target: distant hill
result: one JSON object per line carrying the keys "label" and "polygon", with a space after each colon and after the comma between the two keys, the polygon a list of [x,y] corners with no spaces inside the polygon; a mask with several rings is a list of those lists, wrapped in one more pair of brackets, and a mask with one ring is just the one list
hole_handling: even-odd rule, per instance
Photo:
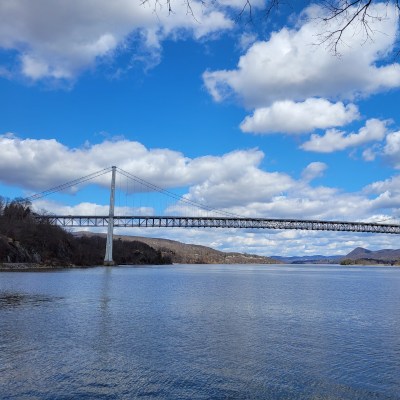
{"label": "distant hill", "polygon": [[301,256],[284,257],[280,256],[272,256],[272,258],[282,261],[283,263],[294,264],[329,264],[356,265],[400,265],[400,249],[386,249],[374,251],[359,247],[357,247],[346,255],[325,256],[321,255]]}
{"label": "distant hill", "polygon": [[343,257],[342,255],[322,256],[324,255],[311,255],[309,256],[293,256],[289,257],[277,256],[271,256],[271,258],[276,259],[288,264],[336,264],[340,263],[340,262]]}
{"label": "distant hill", "polygon": [[[114,240],[129,241],[137,241],[142,242],[160,252],[163,257],[169,257],[173,263],[192,264],[278,264],[283,262],[272,258],[256,255],[231,252],[223,252],[204,246],[192,244],[187,244],[172,240],[166,239],[132,236],[118,235],[114,235]],[[104,237],[107,235],[88,232],[77,232],[76,235],[81,236],[100,236]]]}
{"label": "distant hill", "polygon": [[343,256],[342,264],[368,264],[372,265],[375,264],[396,265],[400,265],[400,249],[385,249],[374,251],[359,247],[358,247],[344,257]]}

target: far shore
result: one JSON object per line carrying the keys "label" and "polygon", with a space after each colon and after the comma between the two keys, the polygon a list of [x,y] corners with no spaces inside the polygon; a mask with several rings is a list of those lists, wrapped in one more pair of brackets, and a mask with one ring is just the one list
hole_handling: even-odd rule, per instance
{"label": "far shore", "polygon": [[[103,265],[78,266],[76,265],[52,265],[36,263],[12,263],[0,263],[0,272],[40,272],[61,270],[70,269],[86,269],[91,268],[102,267]],[[400,267],[400,265],[384,264],[350,264],[346,265],[338,264],[298,264],[294,263],[292,264],[279,264],[279,266],[298,266],[300,267],[305,265],[312,266],[334,266],[346,268],[350,267]],[[275,265],[273,264],[258,264],[243,264],[246,265]],[[195,263],[190,265],[214,265],[212,264],[199,264]],[[137,266],[143,267],[147,266],[147,264],[141,264]],[[179,263],[174,263],[172,264],[166,264],[169,265],[182,265]],[[123,265],[114,265],[117,266],[127,266],[122,264]],[[188,266],[188,263],[183,264]],[[240,266],[240,263],[236,264]]]}

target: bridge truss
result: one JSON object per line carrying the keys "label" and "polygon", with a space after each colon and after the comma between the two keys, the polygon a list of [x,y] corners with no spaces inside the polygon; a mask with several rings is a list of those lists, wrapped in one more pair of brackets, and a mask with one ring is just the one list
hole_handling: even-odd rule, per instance
{"label": "bridge truss", "polygon": [[[362,232],[392,234],[400,234],[400,225],[356,222],[309,220],[283,219],[249,218],[217,217],[190,217],[168,216],[113,216],[113,227],[120,227],[131,228],[135,227],[150,228],[206,228],[263,229],[282,229],[305,230]],[[67,227],[108,227],[110,216],[74,216],[52,215],[36,215],[35,217],[39,223],[47,223]]]}

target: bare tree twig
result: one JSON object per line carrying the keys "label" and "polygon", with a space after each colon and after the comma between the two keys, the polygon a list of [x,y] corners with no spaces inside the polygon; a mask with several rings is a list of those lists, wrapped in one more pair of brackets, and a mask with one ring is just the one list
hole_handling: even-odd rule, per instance
{"label": "bare tree twig", "polygon": [[[373,20],[382,20],[386,15],[375,15],[370,11],[373,4],[379,3],[379,0],[324,0],[320,3],[327,12],[325,16],[320,19],[326,24],[326,31],[320,34],[321,41],[317,44],[327,44],[331,51],[336,55],[340,55],[339,48],[344,42],[343,39],[345,32],[352,27],[358,27],[365,32],[365,41],[371,40],[374,33],[372,26]],[[219,7],[218,0],[183,0],[186,10],[187,15],[196,20],[196,22],[200,23],[192,6],[195,1],[198,1],[204,7],[213,4]],[[283,5],[290,5],[292,0],[267,0],[265,7],[261,12],[267,20],[272,13]],[[140,0],[142,5],[149,4],[153,5],[155,14],[164,7],[168,9],[168,14],[173,14],[173,0],[146,0]],[[254,17],[253,0],[243,0],[243,5],[237,14],[237,20],[242,19],[244,15],[248,15],[248,20],[252,23]],[[386,7],[395,6],[400,15],[400,0],[386,0]],[[331,31],[329,29],[329,23],[335,23],[337,28]]]}

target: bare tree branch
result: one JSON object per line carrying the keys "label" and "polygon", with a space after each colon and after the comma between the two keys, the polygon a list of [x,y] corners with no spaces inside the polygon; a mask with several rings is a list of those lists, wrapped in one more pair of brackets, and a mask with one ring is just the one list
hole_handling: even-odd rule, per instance
{"label": "bare tree branch", "polygon": [[252,9],[252,5],[250,0],[245,0],[245,2],[242,9],[241,10],[238,15],[238,19],[241,19],[246,10],[247,8],[248,10],[248,20],[251,22],[253,22],[253,16]]}
{"label": "bare tree branch", "polygon": [[[344,33],[350,29],[350,27],[359,28],[364,32],[365,38],[364,43],[371,40],[375,32],[370,25],[375,20],[380,21],[387,16],[385,15],[375,15],[369,12],[374,1],[375,0],[355,0],[351,1],[343,0],[337,1],[326,1],[322,4],[328,11],[328,16],[321,18],[327,25],[334,20],[338,24],[338,28],[332,31],[330,31],[328,27],[326,31],[320,35],[322,39],[319,44],[327,43],[330,50],[336,55],[340,55],[339,46],[344,44],[343,37]],[[396,7],[400,10],[399,0],[396,0]],[[388,7],[391,2],[389,0],[385,3]]]}
{"label": "bare tree branch", "polygon": [[[379,21],[387,17],[387,15],[377,15],[371,12],[373,4],[379,3],[379,0],[324,0],[320,3],[326,11],[326,15],[320,19],[326,24],[325,31],[320,33],[320,42],[317,44],[326,44],[329,49],[336,55],[340,55],[339,47],[345,43],[343,39],[344,35],[351,27],[362,30],[365,36],[365,41],[370,41],[375,33],[372,27],[372,22],[375,20]],[[265,7],[260,11],[266,19],[270,18],[272,13],[284,5],[289,6],[292,4],[292,0],[267,0]],[[168,14],[173,14],[173,0],[141,0],[141,5],[150,4],[154,6],[155,13],[167,6]],[[243,5],[237,14],[237,21],[248,15],[248,21],[253,22],[254,13],[252,0],[243,0]],[[192,7],[192,3],[197,0],[183,0],[188,15],[199,23]],[[386,0],[386,7],[395,6],[400,15],[400,0]],[[212,4],[218,6],[218,0],[198,0],[204,6]],[[329,30],[330,24],[335,24],[336,28],[333,30]]]}

